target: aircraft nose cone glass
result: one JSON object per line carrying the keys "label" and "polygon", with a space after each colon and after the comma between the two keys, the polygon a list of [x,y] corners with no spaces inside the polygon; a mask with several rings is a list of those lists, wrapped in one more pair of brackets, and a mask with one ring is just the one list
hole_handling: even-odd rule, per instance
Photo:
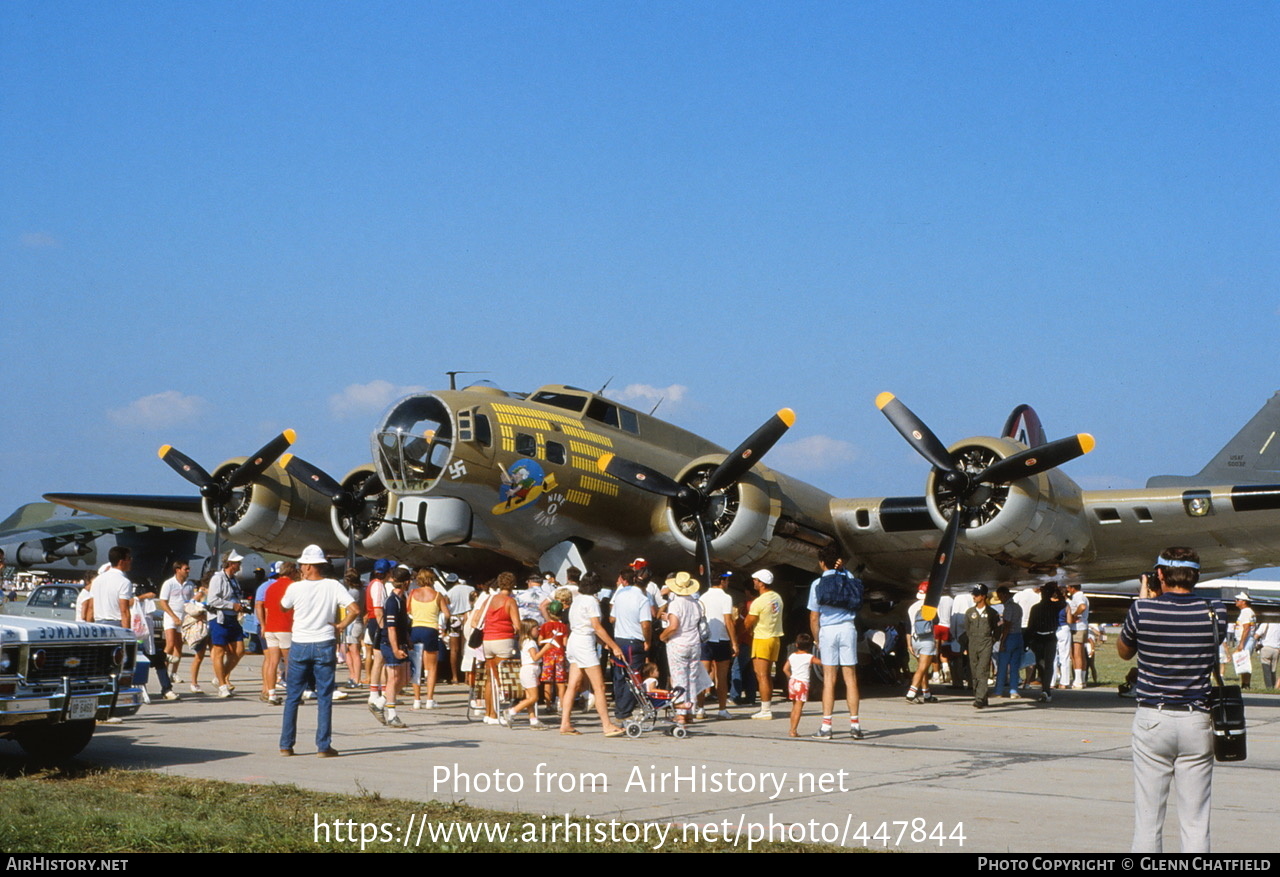
{"label": "aircraft nose cone glass", "polygon": [[409,396],[392,407],[374,437],[375,453],[382,482],[397,493],[425,492],[432,487],[451,458],[454,433],[452,417],[446,405],[434,395]]}

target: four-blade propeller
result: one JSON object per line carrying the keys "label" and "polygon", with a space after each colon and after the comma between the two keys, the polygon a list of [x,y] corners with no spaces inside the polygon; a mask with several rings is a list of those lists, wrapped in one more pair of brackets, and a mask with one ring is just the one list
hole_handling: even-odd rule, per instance
{"label": "four-blade propeller", "polygon": [[876,405],[905,439],[933,466],[938,478],[955,501],[955,507],[942,536],[931,571],[922,616],[927,620],[933,620],[949,573],[956,544],[961,531],[966,528],[971,502],[980,496],[986,486],[999,486],[1052,469],[1091,451],[1095,443],[1091,435],[1083,433],[1050,442],[995,461],[976,473],[960,468],[946,447],[918,417],[891,393],[885,392],[876,397]]}
{"label": "four-blade propeller", "polygon": [[249,485],[277,460],[296,439],[296,433],[291,429],[287,429],[233,470],[215,478],[194,460],[169,445],[162,446],[157,453],[160,458],[180,475],[200,489],[200,493],[208,502],[214,513],[215,530],[214,551],[215,565],[221,564],[220,545],[225,518],[225,509],[234,497],[237,490]]}
{"label": "four-blade propeller", "polygon": [[691,516],[695,524],[699,556],[706,579],[712,580],[710,541],[708,533],[709,517],[716,499],[737,483],[776,443],[795,421],[793,410],[784,408],[776,413],[732,452],[700,483],[681,484],[668,476],[644,465],[609,454],[601,456],[597,462],[599,469],[617,479],[639,488],[671,499],[677,508]]}
{"label": "four-blade propeller", "polygon": [[354,569],[357,549],[356,524],[368,498],[382,491],[383,485],[377,473],[372,473],[353,488],[345,488],[325,472],[312,464],[292,454],[285,454],[280,461],[281,466],[293,477],[329,498],[340,517],[345,518],[347,541],[347,569]]}

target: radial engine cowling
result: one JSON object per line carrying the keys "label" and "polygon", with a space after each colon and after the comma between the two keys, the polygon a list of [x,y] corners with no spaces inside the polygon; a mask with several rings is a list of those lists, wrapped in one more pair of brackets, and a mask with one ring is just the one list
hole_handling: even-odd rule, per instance
{"label": "radial engine cowling", "polygon": [[[708,516],[713,560],[740,567],[752,564],[768,551],[782,508],[781,493],[771,471],[757,466],[744,475],[738,483],[712,496],[711,510]],[[666,526],[680,545],[692,554],[697,555],[696,526],[693,515],[674,500],[669,502],[665,512]],[[722,461],[723,456],[706,456],[693,461],[675,479],[682,484],[701,485]]]}
{"label": "radial engine cowling", "polygon": [[[266,549],[276,553],[296,554],[309,544],[327,541],[330,535],[329,516],[330,500],[306,484],[292,477],[277,464],[273,464],[249,485],[235,489],[225,508],[223,520],[224,531],[230,540],[240,545],[259,550]],[[223,463],[212,473],[215,479],[223,478],[247,459],[239,456]],[[202,504],[203,514],[211,530],[215,527],[216,511],[206,498]]]}
{"label": "radial engine cowling", "polygon": [[[394,525],[385,521],[392,516],[396,499],[379,481],[377,490],[367,495],[356,514],[355,535],[360,552],[368,556],[378,556],[390,553],[389,548],[401,544]],[[363,485],[375,469],[369,464],[352,469],[340,482],[343,490],[354,493]],[[330,507],[330,523],[332,531],[343,547],[347,546],[348,514],[335,505]]]}
{"label": "radial engine cowling", "polygon": [[[998,486],[981,485],[968,503],[967,527],[963,532],[963,539],[972,549],[994,556],[1005,556],[1026,564],[1062,563],[1077,560],[1088,550],[1090,540],[1080,489],[1071,479],[1056,469]],[[989,437],[975,437],[958,442],[949,448],[958,468],[971,475],[977,474],[994,462],[1025,450],[1026,446],[1009,439]],[[943,530],[956,510],[955,495],[933,470],[925,487],[930,514],[938,527]]]}

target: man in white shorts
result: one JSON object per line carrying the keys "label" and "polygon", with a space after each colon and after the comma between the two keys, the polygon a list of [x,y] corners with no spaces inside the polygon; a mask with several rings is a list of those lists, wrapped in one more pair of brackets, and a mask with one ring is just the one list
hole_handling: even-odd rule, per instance
{"label": "man in white shorts", "polygon": [[170,677],[175,684],[181,681],[177,675],[182,653],[181,623],[184,618],[184,609],[186,601],[183,590],[190,573],[190,563],[184,559],[173,563],[173,575],[162,584],[159,594],[158,605],[163,614],[163,625],[164,649]]}
{"label": "man in white shorts", "polygon": [[[810,632],[816,642],[823,668],[822,725],[812,736],[816,739],[831,740],[833,733],[832,723],[834,710],[837,673],[843,677],[846,688],[846,700],[850,717],[850,733],[855,740],[864,738],[859,719],[860,696],[856,672],[857,648],[856,613],[861,601],[862,583],[845,570],[841,549],[833,543],[820,549],[818,557],[822,573],[811,585],[807,605],[810,615]],[[845,597],[835,602],[823,597],[823,593],[843,593]]]}

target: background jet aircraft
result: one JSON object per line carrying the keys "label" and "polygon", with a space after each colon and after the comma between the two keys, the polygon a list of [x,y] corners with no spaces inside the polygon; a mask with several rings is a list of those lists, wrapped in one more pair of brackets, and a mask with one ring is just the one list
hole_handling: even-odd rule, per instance
{"label": "background jet aircraft", "polygon": [[[1066,576],[1094,582],[1131,582],[1169,544],[1190,544],[1202,552],[1205,579],[1280,563],[1280,487],[1239,481],[1122,491],[1084,491],[1057,467],[1093,446],[1086,434],[1047,443],[1035,411],[1020,405],[999,437],[975,437],[945,448],[903,404],[882,397],[882,409],[933,465],[924,496],[842,500],[758,463],[789,424],[790,413],[780,412],[732,453],[691,433],[587,390],[550,384],[526,395],[485,386],[410,395],[393,404],[372,436],[373,464],[355,469],[339,482],[299,458],[277,457],[287,442],[275,441],[252,458],[229,460],[208,476],[182,474],[202,488],[196,504],[208,527],[221,514],[230,539],[292,555],[309,542],[348,545],[361,554],[488,574],[516,563],[559,570],[571,565],[608,572],[639,554],[661,570],[692,567],[691,555],[709,552],[719,569],[778,568],[793,581],[807,581],[816,568],[816,549],[837,538],[867,581],[871,592],[897,602],[913,596],[919,580],[948,581],[951,590],[975,581],[1025,583]],[[1280,427],[1280,407],[1274,399],[1224,450],[1231,471],[1265,473],[1277,448],[1265,438]],[[131,498],[60,494],[48,498],[149,523],[156,511],[127,512]],[[161,455],[177,469],[192,462],[164,448]]]}
{"label": "background jet aircraft", "polygon": [[[104,563],[111,548],[117,545],[131,548],[135,559],[130,576],[136,580],[146,579],[158,584],[170,575],[173,561],[181,559],[192,561],[193,570],[202,571],[202,566],[213,554],[210,534],[197,532],[193,529],[146,524],[84,512],[49,502],[22,505],[0,524],[0,549],[4,549],[7,566],[11,571],[40,570],[55,576],[75,580]],[[253,569],[275,559],[274,554],[264,558],[252,553],[244,546],[236,546],[247,557],[243,566],[245,578],[251,577]]]}

